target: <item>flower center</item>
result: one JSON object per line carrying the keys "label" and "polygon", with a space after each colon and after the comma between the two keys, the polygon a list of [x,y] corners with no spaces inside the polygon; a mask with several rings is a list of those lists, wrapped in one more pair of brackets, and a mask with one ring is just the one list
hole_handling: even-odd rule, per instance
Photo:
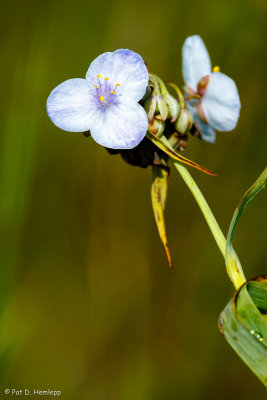
{"label": "flower center", "polygon": [[117,90],[120,85],[119,83],[116,83],[115,86],[110,83],[108,77],[102,78],[102,76],[98,74],[97,77],[97,82],[94,86],[96,90],[96,95],[100,102],[100,105],[105,106],[109,104],[113,104],[117,102],[116,96]]}

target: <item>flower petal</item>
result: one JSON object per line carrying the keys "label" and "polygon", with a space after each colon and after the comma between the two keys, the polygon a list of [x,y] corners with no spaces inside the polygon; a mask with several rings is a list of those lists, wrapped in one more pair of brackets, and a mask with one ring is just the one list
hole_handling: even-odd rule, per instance
{"label": "flower petal", "polygon": [[148,119],[145,110],[138,103],[129,105],[125,104],[118,104],[106,109],[98,123],[98,124],[91,128],[91,135],[96,142],[106,147],[116,149],[130,149],[135,147],[139,144],[146,134],[148,126]]}
{"label": "flower petal", "polygon": [[223,73],[217,72],[211,74],[209,83],[205,94],[202,101],[204,112],[208,123],[215,129],[221,131],[229,131],[234,129],[238,120],[241,106],[238,91],[234,81]]}
{"label": "flower petal", "polygon": [[121,85],[116,88],[116,95],[120,102],[129,103],[133,103],[139,101],[145,94],[149,78],[147,68],[141,56],[133,51],[125,49],[120,49],[113,52],[108,52],[104,53],[95,59],[91,64],[86,74],[86,78],[88,85],[92,86],[97,83],[97,75],[102,76],[99,79],[109,78],[109,83],[114,85],[118,84]]}
{"label": "flower petal", "polygon": [[88,85],[85,79],[70,79],[60,84],[52,91],[47,100],[47,112],[49,117],[56,126],[66,131],[75,132],[83,132],[89,130],[95,116],[96,111],[92,109],[90,102],[91,97]]}
{"label": "flower petal", "polygon": [[187,38],[184,43],[182,51],[183,67],[183,74],[186,85],[190,86],[193,90],[197,90],[197,84],[201,78],[211,73],[211,64],[208,52],[203,41],[200,36],[196,35]]}
{"label": "flower petal", "polygon": [[207,142],[210,143],[214,143],[216,138],[216,133],[214,129],[209,125],[205,124],[198,116],[197,113],[196,108],[190,105],[189,102],[185,102],[187,103],[187,107],[191,114],[194,120],[197,124],[199,129],[202,134],[202,139]]}

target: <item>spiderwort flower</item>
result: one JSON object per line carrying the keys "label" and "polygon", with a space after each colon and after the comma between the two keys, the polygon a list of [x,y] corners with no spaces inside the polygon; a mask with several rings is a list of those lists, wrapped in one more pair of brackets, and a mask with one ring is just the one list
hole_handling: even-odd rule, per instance
{"label": "spiderwort flower", "polygon": [[147,68],[141,56],[134,52],[126,49],[120,49],[113,52],[107,52],[97,57],[90,65],[86,75],[86,79],[70,79],[57,86],[51,93],[47,101],[47,114],[56,126],[66,131],[75,132],[84,132],[90,130],[91,135],[96,142],[106,147],[116,149],[128,149],[133,148],[139,144],[146,134],[148,126],[148,120],[146,112],[138,102],[145,94],[149,78]]}
{"label": "spiderwort flower", "polygon": [[240,110],[240,101],[238,92],[234,81],[220,71],[219,67],[214,67],[212,72],[210,57],[207,50],[200,36],[195,35],[187,38],[185,41],[182,52],[183,60],[183,72],[184,80],[186,84],[185,91],[188,96],[187,106],[198,125],[203,135],[203,139],[212,143],[215,141],[215,129],[219,131],[230,131],[234,129],[238,121]]}

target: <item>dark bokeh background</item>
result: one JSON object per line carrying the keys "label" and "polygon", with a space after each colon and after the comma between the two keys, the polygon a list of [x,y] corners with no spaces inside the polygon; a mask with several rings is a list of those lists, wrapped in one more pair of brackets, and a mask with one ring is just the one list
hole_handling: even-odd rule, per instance
{"label": "dark bokeh background", "polygon": [[[267,98],[266,53],[267,17],[266,2],[262,0],[184,1],[111,1],[107,2],[16,0],[1,3],[1,123],[0,214],[2,239],[0,281],[0,354],[1,398],[5,388],[61,390],[63,399],[169,400],[180,399],[192,400],[264,398],[265,390],[223,339],[217,328],[217,317],[233,294],[233,288],[226,275],[223,259],[193,198],[175,170],[171,173],[166,213],[167,230],[175,267],[173,271],[169,270],[157,235],[150,204],[151,171],[131,167],[83,135],[65,133],[56,128],[47,117],[45,106],[47,96],[56,85],[69,78],[84,76],[91,61],[102,52],[125,47],[140,53],[153,71],[163,78],[182,84],[180,48],[188,35],[199,33],[208,47],[213,62],[236,81],[242,102],[241,118],[235,132],[218,134],[216,144],[210,145],[191,138],[186,156],[218,172],[218,178],[212,178],[192,169],[192,174],[203,191],[225,234],[235,207],[241,196],[265,167],[267,138],[266,131]],[[235,245],[248,278],[266,272],[266,192],[248,210],[239,225]]]}

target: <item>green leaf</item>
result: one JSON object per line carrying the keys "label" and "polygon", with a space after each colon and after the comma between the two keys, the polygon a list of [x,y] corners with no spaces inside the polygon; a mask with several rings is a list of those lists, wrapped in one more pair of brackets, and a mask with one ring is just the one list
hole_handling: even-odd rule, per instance
{"label": "green leaf", "polygon": [[[248,282],[247,289],[257,308],[259,308],[262,314],[267,314],[267,286],[263,286],[263,285],[257,282],[251,282],[253,283]],[[266,275],[264,279],[267,279]]]}
{"label": "green leaf", "polygon": [[233,241],[238,221],[243,212],[253,199],[263,190],[266,185],[267,179],[267,167],[242,198],[236,209],[230,225],[227,238],[225,259],[228,275],[238,290],[219,317],[219,326],[227,341],[241,358],[261,381],[267,388],[267,276],[258,277],[252,280],[245,282],[245,278],[243,274],[242,268],[237,256],[234,252],[233,247]]}
{"label": "green leaf", "polygon": [[236,254],[233,249],[233,241],[238,221],[243,212],[253,199],[263,190],[266,185],[267,179],[267,166],[262,173],[254,183],[243,196],[238,205],[233,216],[228,232],[227,239],[225,257],[227,272],[237,290],[246,280],[244,275],[242,269],[240,262]]}
{"label": "green leaf", "polygon": [[267,388],[267,322],[266,318],[267,306],[267,277],[263,276],[247,282],[239,289],[220,315],[219,320],[219,327],[224,336],[227,341],[241,358],[262,382]]}

